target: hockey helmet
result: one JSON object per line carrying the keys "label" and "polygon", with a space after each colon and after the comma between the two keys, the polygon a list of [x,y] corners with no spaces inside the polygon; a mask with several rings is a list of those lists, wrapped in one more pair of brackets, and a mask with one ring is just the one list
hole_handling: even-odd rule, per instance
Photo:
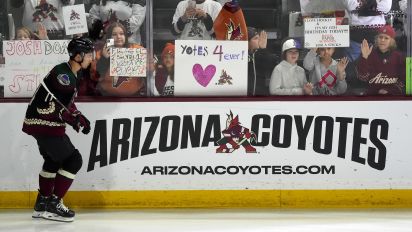
{"label": "hockey helmet", "polygon": [[67,48],[70,58],[72,58],[76,56],[77,54],[81,54],[82,56],[82,58],[85,53],[89,53],[94,51],[94,47],[93,43],[90,39],[86,38],[73,38],[69,43]]}

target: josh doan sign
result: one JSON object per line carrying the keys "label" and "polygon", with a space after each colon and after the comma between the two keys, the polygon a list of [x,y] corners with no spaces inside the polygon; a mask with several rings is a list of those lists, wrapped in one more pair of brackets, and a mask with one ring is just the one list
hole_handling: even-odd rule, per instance
{"label": "josh doan sign", "polygon": [[[350,117],[310,116],[280,114],[276,115],[257,114],[252,116],[250,124],[250,128],[257,136],[257,140],[253,141],[251,145],[262,147],[271,146],[277,148],[291,148],[293,140],[298,142],[295,149],[312,151],[319,154],[335,156],[342,159],[349,159],[354,162],[365,165],[376,170],[385,170],[387,150],[384,141],[388,141],[389,129],[389,122],[383,119],[354,118]],[[112,119],[112,128],[107,128],[108,120],[97,120],[94,129],[87,172],[93,171],[97,163],[102,167],[117,163],[120,149],[120,161],[151,155],[160,152],[167,152],[179,149],[218,146],[217,142],[222,138],[222,131],[226,126],[221,124],[221,115],[216,114],[208,115],[186,115],[180,116],[176,115]],[[367,146],[367,152],[362,152],[361,146]],[[332,149],[334,141],[337,142],[337,149]],[[346,149],[348,143],[352,145],[350,150]],[[153,140],[156,135],[160,136],[158,140]],[[308,136],[310,131],[313,131],[313,135]],[[150,174],[150,170],[146,170],[146,174]],[[314,139],[308,142],[308,137]],[[141,128],[148,128],[147,132]],[[108,138],[111,133],[111,142]],[[153,141],[159,141],[156,145]]]}

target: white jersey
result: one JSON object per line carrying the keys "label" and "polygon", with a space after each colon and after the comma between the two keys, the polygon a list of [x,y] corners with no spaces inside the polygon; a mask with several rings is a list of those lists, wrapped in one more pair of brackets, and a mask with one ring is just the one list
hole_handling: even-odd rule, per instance
{"label": "white jersey", "polygon": [[[208,40],[212,39],[213,29],[208,32],[202,20],[195,19],[191,19],[184,27],[183,31],[179,31],[177,27],[177,22],[181,16],[183,16],[186,10],[189,5],[189,0],[185,0],[180,2],[179,3],[173,17],[173,23],[177,32],[181,32],[180,39],[193,40]],[[196,4],[196,8],[203,9],[206,13],[210,15],[213,21],[216,19],[222,7],[220,3],[210,0],[206,0],[201,4]]]}
{"label": "white jersey", "polygon": [[[64,29],[64,25],[62,9],[63,5],[60,0],[25,0],[24,4],[24,8],[22,24],[26,27],[33,31],[37,31],[37,22],[41,22],[47,30],[56,30],[56,31]],[[75,0],[70,0],[69,5],[73,5]]]}
{"label": "white jersey", "polygon": [[352,26],[367,26],[384,25],[387,23],[386,22],[384,14],[389,12],[391,9],[392,4],[392,0],[383,0],[377,1],[377,11],[381,13],[381,14],[374,16],[360,16],[355,12],[359,9],[360,5],[360,1],[358,0],[343,0],[343,3],[349,13],[350,18],[349,16],[350,24]]}
{"label": "white jersey", "polygon": [[146,7],[138,4],[130,4],[124,1],[117,1],[117,2],[108,0],[104,7],[101,2],[100,5],[93,5],[89,12],[89,26],[96,20],[100,20],[104,23],[108,21],[110,18],[114,18],[117,20],[128,21],[130,28],[131,36],[128,38],[130,43],[142,44],[141,43],[140,28],[145,18],[146,11]]}

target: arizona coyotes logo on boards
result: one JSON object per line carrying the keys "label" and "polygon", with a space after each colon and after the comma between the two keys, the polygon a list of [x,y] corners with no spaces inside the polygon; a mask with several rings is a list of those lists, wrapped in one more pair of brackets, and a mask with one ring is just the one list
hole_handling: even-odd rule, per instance
{"label": "arizona coyotes logo on boards", "polygon": [[[233,113],[230,110],[230,114],[227,115],[226,128],[222,132],[224,137],[217,142],[220,146],[216,149],[216,153],[231,153],[236,150],[241,146],[245,149],[246,153],[256,153],[256,149],[250,143],[257,140],[255,133],[247,128],[240,125],[238,114],[236,117],[233,117]],[[227,147],[228,143],[230,146],[230,148]]]}

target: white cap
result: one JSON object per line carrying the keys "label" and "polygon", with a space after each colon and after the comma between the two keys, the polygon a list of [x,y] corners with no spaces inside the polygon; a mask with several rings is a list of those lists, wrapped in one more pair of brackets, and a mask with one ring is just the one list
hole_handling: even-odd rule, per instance
{"label": "white cap", "polygon": [[290,49],[301,49],[300,43],[297,41],[293,39],[288,39],[290,40],[286,40],[283,44],[282,49],[282,53]]}

